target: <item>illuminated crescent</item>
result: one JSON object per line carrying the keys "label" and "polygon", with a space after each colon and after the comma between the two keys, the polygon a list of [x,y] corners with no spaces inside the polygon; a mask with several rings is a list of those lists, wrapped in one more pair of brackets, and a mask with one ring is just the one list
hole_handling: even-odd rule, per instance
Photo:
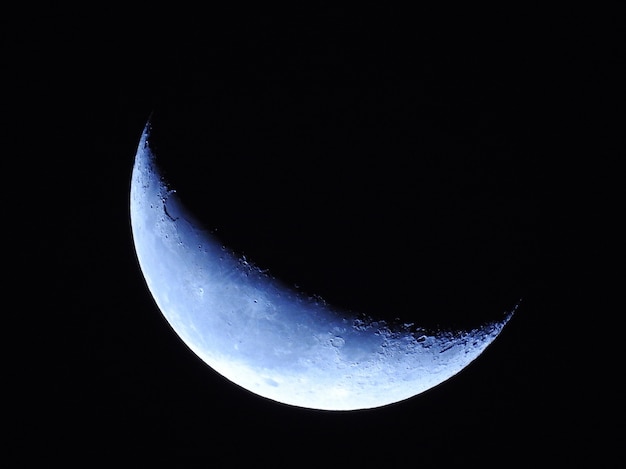
{"label": "illuminated crescent", "polygon": [[289,289],[247,261],[231,253],[187,213],[175,192],[163,178],[149,143],[150,122],[141,135],[133,168],[130,195],[130,217],[136,254],[148,287],[162,313],[183,342],[209,366],[234,383],[265,398],[294,406],[330,410],[351,410],[378,407],[404,400],[430,389],[458,373],[480,355],[495,339],[512,316],[517,306],[500,320],[472,330],[429,333],[412,325],[393,326],[384,322],[345,314],[317,299],[308,297]]}

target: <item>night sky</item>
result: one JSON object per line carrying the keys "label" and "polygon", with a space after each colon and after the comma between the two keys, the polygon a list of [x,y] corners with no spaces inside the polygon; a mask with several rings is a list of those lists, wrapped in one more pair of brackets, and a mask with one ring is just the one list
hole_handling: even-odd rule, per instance
{"label": "night sky", "polygon": [[[529,22],[509,13],[483,27],[469,25],[462,16],[435,27],[424,17],[416,25],[402,14],[372,15],[337,12],[258,14],[227,28],[219,18],[140,23],[136,29],[95,27],[92,23],[47,29],[34,36],[7,32],[8,60],[26,57],[35,73],[16,74],[14,90],[25,91],[29,105],[17,98],[12,121],[29,123],[34,113],[41,132],[13,134],[15,141],[38,149],[45,196],[32,219],[38,230],[37,251],[50,256],[50,324],[43,329],[50,344],[41,357],[53,365],[44,385],[31,371],[29,416],[16,424],[17,441],[30,445],[44,440],[60,455],[83,447],[92,455],[122,456],[126,447],[142,458],[173,456],[208,465],[271,463],[294,468],[306,462],[353,467],[477,464],[486,459],[505,466],[522,459],[535,463],[545,453],[556,461],[595,458],[595,437],[586,433],[597,424],[598,414],[583,407],[573,411],[571,402],[586,402],[586,385],[568,385],[578,371],[562,341],[574,333],[560,294],[567,292],[577,213],[584,205],[575,154],[610,155],[612,124],[598,125],[597,110],[611,105],[601,92],[609,87],[617,55],[610,16],[556,15]],[[452,379],[412,399],[383,408],[349,413],[320,412],[286,406],[255,396],[214,373],[179,340],[159,312],[145,284],[132,247],[128,202],[133,159],[143,127],[152,114],[155,143],[170,182],[191,210],[225,244],[280,280],[343,308],[392,321],[397,318],[430,328],[466,328],[500,317],[523,297],[519,310],[497,340],[477,360]],[[594,28],[605,31],[605,36],[581,34]],[[589,88],[591,80],[607,86]]]}

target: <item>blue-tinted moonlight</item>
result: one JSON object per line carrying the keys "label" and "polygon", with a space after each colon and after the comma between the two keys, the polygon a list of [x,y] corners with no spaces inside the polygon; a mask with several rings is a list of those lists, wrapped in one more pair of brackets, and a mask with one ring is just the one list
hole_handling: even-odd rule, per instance
{"label": "blue-tinted moonlight", "polygon": [[401,401],[423,392],[454,376],[480,355],[496,338],[513,315],[514,310],[503,315],[502,319],[472,330],[429,333],[410,325],[391,326],[382,321],[346,314],[315,298],[309,298],[282,284],[244,259],[237,257],[200,226],[185,209],[176,193],[163,178],[155,153],[149,144],[150,122],[141,135],[132,172],[130,195],[130,214],[133,240],[139,264],[148,288],[160,310],[181,340],[209,366],[234,383],[256,394],[278,402],[300,407],[329,410],[354,410],[378,407]]}

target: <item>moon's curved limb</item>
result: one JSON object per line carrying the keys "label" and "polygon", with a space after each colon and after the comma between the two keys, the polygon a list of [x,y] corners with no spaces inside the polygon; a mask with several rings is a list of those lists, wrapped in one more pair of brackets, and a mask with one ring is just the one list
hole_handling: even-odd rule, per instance
{"label": "moon's curved limb", "polygon": [[286,288],[259,269],[225,249],[206,231],[201,230],[161,175],[148,140],[150,128],[149,121],[141,136],[132,173],[130,196],[130,214],[133,239],[139,263],[148,287],[165,318],[187,346],[212,368],[233,382],[257,394],[276,401],[296,406],[329,410],[351,410],[378,407],[403,400],[425,391],[454,376],[482,353],[495,339],[512,316],[517,306],[502,319],[468,331],[452,331],[430,334],[410,326],[392,328],[384,322],[354,317],[333,309],[318,299],[306,297]]}

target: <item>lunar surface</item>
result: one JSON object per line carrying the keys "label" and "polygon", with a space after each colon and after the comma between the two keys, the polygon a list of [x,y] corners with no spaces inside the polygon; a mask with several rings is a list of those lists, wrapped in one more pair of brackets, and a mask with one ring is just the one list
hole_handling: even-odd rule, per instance
{"label": "lunar surface", "polygon": [[183,342],[209,366],[237,385],[266,398],[294,406],[327,410],[354,410],[378,407],[401,401],[426,391],[458,373],[480,355],[496,338],[513,315],[517,306],[499,320],[471,330],[429,333],[411,324],[392,325],[373,319],[344,313],[316,298],[311,298],[285,286],[243,258],[238,257],[199,225],[185,209],[176,192],[163,177],[149,141],[150,127],[148,122],[140,139],[132,173],[130,196],[130,211],[132,235],[139,264],[149,289],[159,309]]}

